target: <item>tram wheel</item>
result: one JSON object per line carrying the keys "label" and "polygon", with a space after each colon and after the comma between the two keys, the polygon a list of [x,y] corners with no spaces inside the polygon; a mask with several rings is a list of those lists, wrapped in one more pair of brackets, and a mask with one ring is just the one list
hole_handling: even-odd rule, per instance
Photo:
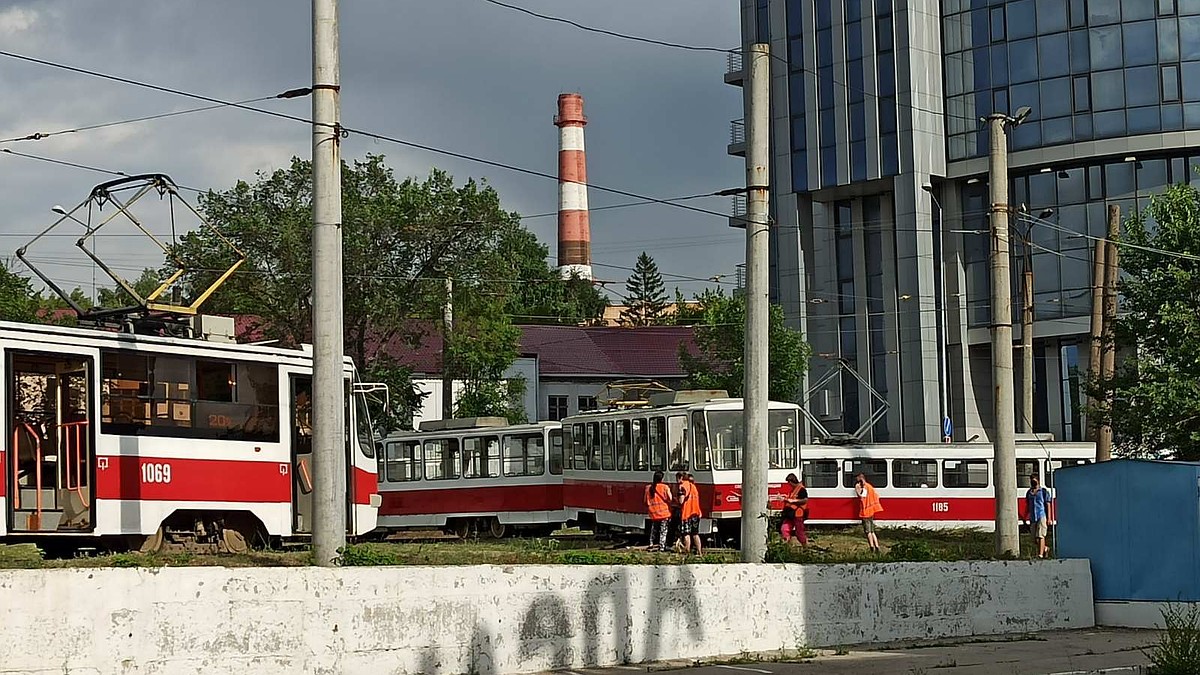
{"label": "tram wheel", "polygon": [[154,533],[145,537],[138,547],[138,551],[143,554],[157,553],[162,551],[165,540],[165,530],[161,525]]}
{"label": "tram wheel", "polygon": [[221,547],[225,552],[238,554],[245,553],[250,549],[246,537],[240,532],[231,528],[223,528],[221,536]]}
{"label": "tram wheel", "polygon": [[488,526],[488,532],[491,537],[497,539],[504,538],[508,531],[507,525],[499,521],[500,520],[494,517],[490,519]]}
{"label": "tram wheel", "polygon": [[465,519],[458,519],[448,522],[445,527],[445,531],[458,537],[459,539],[466,540],[470,533],[470,521]]}

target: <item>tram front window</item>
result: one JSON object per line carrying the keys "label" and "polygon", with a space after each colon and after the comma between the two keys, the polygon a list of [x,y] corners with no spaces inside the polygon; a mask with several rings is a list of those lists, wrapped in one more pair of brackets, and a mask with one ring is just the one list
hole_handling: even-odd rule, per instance
{"label": "tram front window", "polygon": [[361,392],[355,392],[353,396],[355,407],[355,429],[361,450],[366,457],[375,457],[375,438],[370,419],[367,400],[365,394]]}
{"label": "tram front window", "polygon": [[[707,411],[708,434],[714,468],[718,470],[741,470],[744,437],[743,412],[739,410],[725,411]],[[768,466],[772,469],[795,469],[798,465],[796,412],[787,410],[771,410],[768,414],[767,440],[768,444]]]}

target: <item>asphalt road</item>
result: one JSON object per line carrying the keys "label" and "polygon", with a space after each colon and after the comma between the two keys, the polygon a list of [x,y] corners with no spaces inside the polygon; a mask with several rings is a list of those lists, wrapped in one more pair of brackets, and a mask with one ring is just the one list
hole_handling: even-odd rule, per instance
{"label": "asphalt road", "polygon": [[1019,636],[858,647],[842,654],[821,649],[815,657],[796,662],[714,660],[704,666],[678,662],[599,669],[575,669],[556,672],[568,675],[628,675],[635,672],[662,671],[692,675],[892,675],[1027,675],[1072,674],[1109,669],[1112,675],[1137,672],[1134,666],[1146,666],[1150,661],[1143,651],[1159,639],[1155,630],[1097,629],[1054,631]]}

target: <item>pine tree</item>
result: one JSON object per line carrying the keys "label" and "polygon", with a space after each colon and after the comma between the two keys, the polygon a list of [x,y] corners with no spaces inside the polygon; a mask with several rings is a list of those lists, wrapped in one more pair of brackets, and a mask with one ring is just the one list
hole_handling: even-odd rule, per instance
{"label": "pine tree", "polygon": [[658,325],[665,322],[664,314],[668,304],[664,284],[655,262],[647,253],[642,252],[638,258],[633,272],[626,282],[626,293],[624,300],[626,307],[620,314],[620,323],[627,326],[645,326]]}

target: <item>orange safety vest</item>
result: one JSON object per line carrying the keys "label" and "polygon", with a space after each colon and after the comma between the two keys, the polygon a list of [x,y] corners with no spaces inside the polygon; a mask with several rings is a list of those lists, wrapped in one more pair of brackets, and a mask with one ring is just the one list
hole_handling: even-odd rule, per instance
{"label": "orange safety vest", "polygon": [[870,518],[883,511],[876,489],[868,482],[864,481],[863,485],[865,493],[860,499],[860,518]]}
{"label": "orange safety vest", "polygon": [[656,485],[647,486],[645,493],[645,499],[648,509],[649,516],[651,520],[668,520],[670,517],[670,490],[663,482]]}
{"label": "orange safety vest", "polygon": [[681,489],[685,490],[681,513],[681,518],[685,520],[692,517],[701,517],[702,514],[699,502],[698,488],[693,481],[687,481],[681,485]]}
{"label": "orange safety vest", "polygon": [[798,500],[800,491],[804,489],[804,484],[800,481],[792,490],[785,499],[783,511],[785,512],[790,509],[795,511],[795,517],[804,521],[808,516],[808,509],[807,505],[794,505],[789,503],[789,500]]}

